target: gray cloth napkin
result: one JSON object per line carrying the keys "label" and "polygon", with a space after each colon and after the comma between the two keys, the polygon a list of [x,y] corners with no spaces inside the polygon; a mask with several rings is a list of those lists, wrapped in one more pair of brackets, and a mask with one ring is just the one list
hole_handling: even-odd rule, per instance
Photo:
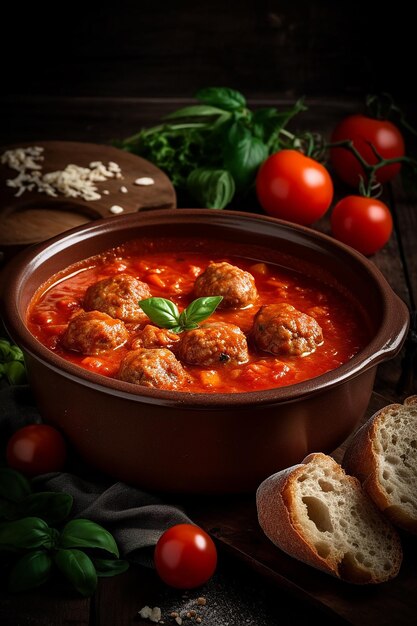
{"label": "gray cloth napkin", "polygon": [[[61,472],[42,475],[33,480],[34,488],[44,491],[56,491],[70,493],[75,498],[70,517],[79,518],[87,518],[100,524],[112,533],[115,538],[122,557],[151,567],[153,548],[163,532],[174,524],[191,522],[181,507],[163,502],[156,496],[120,482],[113,483],[101,476],[91,481],[89,476],[81,476],[70,473]],[[0,389],[0,437],[3,447],[14,431],[27,424],[42,422],[41,418],[36,409],[30,390],[28,386],[17,386]]]}

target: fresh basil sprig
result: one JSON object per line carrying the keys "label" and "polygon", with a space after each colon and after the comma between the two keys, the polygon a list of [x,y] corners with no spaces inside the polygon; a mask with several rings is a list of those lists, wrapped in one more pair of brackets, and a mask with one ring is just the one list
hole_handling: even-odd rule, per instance
{"label": "fresh basil sprig", "polygon": [[273,107],[251,110],[243,94],[229,87],[208,87],[199,90],[195,96],[197,103],[176,110],[165,116],[159,125],[143,129],[122,141],[114,142],[117,146],[146,158],[166,172],[177,190],[184,191],[202,207],[221,209],[230,204],[236,192],[242,197],[253,187],[258,169],[267,156],[283,148],[300,148],[300,137],[287,129],[287,125],[294,116],[306,109],[302,98],[289,108],[282,110]]}
{"label": "fresh basil sprig", "polygon": [[[112,576],[127,570],[128,562],[119,559],[119,552],[113,536],[101,526],[89,520],[77,519],[68,522],[61,532],[54,528],[49,527],[45,521],[36,517],[28,517],[10,522],[0,523],[0,551],[17,554],[17,559],[11,569],[9,579],[9,590],[14,591],[22,591],[40,586],[48,580],[55,567],[61,571],[78,592],[85,596],[91,595],[96,589],[98,576]],[[97,549],[108,553],[117,558],[111,559],[95,558]],[[84,551],[94,550],[91,556]]]}
{"label": "fresh basil sprig", "polygon": [[229,204],[233,197],[235,192],[235,183],[232,174],[228,171],[223,169],[203,168],[198,168],[191,172],[187,180],[187,189],[200,206],[208,208],[220,209]]}
{"label": "fresh basil sprig", "polygon": [[[7,468],[0,468],[0,556],[10,564],[9,589],[15,592],[28,590],[46,583],[56,569],[60,570],[77,591],[85,596],[91,595],[97,587],[97,576],[111,576],[124,572],[129,566],[128,562],[120,559],[117,545],[113,537],[106,529],[88,519],[74,519],[67,522],[60,532],[48,524],[61,522],[69,515],[72,505],[72,496],[66,493],[44,492],[34,492],[30,483],[20,472]],[[102,554],[113,558],[101,558]]]}
{"label": "fresh basil sprig", "polygon": [[23,354],[20,348],[16,345],[12,344],[4,338],[0,338],[0,379],[5,378],[10,385],[26,384],[26,373]]}
{"label": "fresh basil sprig", "polygon": [[21,473],[9,468],[0,468],[0,521],[3,519],[9,521],[17,520],[23,517],[37,517],[42,519],[49,524],[61,523],[69,514],[72,507],[73,499],[70,494],[57,492],[33,492],[31,484]]}
{"label": "fresh basil sprig", "polygon": [[208,318],[215,310],[222,300],[224,296],[210,296],[199,298],[190,303],[190,305],[180,313],[177,306],[170,300],[164,298],[152,297],[138,302],[139,306],[150,319],[153,323],[162,328],[168,329],[175,333],[180,333],[197,327],[198,323]]}

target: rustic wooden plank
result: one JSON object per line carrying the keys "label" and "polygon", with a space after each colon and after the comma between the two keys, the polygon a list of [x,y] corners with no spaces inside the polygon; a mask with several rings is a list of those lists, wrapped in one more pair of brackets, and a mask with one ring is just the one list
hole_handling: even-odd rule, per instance
{"label": "rustic wooden plank", "polygon": [[0,590],[0,625],[5,626],[90,626],[90,600],[81,598],[76,593],[71,591],[64,583],[53,582],[39,589],[21,594],[10,594],[5,590]]}

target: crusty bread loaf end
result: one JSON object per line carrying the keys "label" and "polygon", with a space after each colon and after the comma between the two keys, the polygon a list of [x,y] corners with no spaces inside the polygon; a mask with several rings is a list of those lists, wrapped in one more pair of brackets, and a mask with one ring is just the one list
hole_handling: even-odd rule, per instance
{"label": "crusty bread loaf end", "polygon": [[359,584],[385,582],[398,574],[402,559],[402,551],[399,538],[395,530],[365,495],[357,479],[347,475],[331,457],[320,452],[307,456],[303,463],[286,469],[266,479],[257,489],[257,501],[258,519],[261,527],[272,542],[288,554],[327,573],[347,581]]}
{"label": "crusty bread loaf end", "polygon": [[390,404],[373,415],[355,435],[350,442],[343,459],[343,465],[347,472],[357,477],[365,490],[379,508],[393,523],[410,532],[417,534],[417,396],[413,396],[405,400],[404,404]]}

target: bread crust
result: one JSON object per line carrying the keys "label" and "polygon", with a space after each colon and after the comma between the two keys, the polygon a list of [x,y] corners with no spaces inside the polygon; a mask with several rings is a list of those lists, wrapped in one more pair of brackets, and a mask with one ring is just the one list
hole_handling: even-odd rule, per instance
{"label": "bread crust", "polygon": [[291,556],[326,573],[346,581],[358,584],[384,582],[397,575],[402,561],[402,550],[400,541],[396,531],[392,527],[392,543],[394,547],[394,555],[391,571],[387,571],[376,573],[347,558],[343,551],[323,557],[318,552],[316,547],[306,535],[305,529],[294,513],[297,509],[295,485],[298,480],[306,470],[306,466],[310,463],[324,463],[331,469],[333,478],[342,479],[348,484],[357,495],[364,498],[371,509],[375,511],[382,524],[386,525],[391,532],[391,526],[376,509],[371,501],[366,498],[359,482],[355,477],[347,476],[341,466],[332,458],[322,453],[314,453],[307,456],[301,464],[294,465],[271,476],[262,482],[257,491],[256,498],[259,524],[269,539],[278,547]]}
{"label": "bread crust", "polygon": [[417,405],[417,396],[411,396],[404,401],[404,405],[394,403],[380,409],[357,431],[350,441],[343,458],[342,465],[346,472],[358,478],[366,492],[376,505],[393,524],[413,534],[417,534],[417,519],[411,516],[406,509],[393,500],[381,483],[379,477],[381,471],[380,464],[380,457],[376,445],[380,429],[389,413],[398,410],[404,410],[404,407],[413,407]]}
{"label": "bread crust", "polygon": [[299,476],[305,469],[305,459],[303,463],[292,466],[273,475],[266,479],[258,488],[256,495],[259,522],[264,532],[271,541],[285,552],[310,565],[334,576],[338,576],[337,569],[333,563],[329,563],[318,555],[311,547],[294,525],[290,512],[291,502],[291,482]]}

